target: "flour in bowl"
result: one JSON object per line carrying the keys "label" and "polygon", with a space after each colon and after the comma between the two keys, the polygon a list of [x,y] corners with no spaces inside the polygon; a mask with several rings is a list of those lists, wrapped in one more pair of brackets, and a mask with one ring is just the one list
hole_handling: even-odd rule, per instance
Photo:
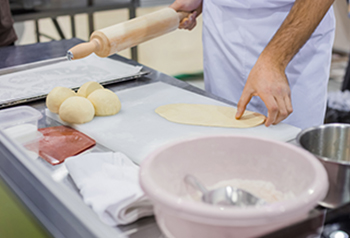
{"label": "flour in bowl", "polygon": [[215,189],[221,187],[230,186],[238,188],[245,190],[262,199],[269,203],[277,202],[289,199],[295,198],[295,196],[293,192],[289,192],[285,193],[280,191],[276,189],[275,185],[273,183],[261,180],[254,180],[236,179],[232,179],[234,180],[230,180],[222,181],[210,187],[207,188],[210,190]]}
{"label": "flour in bowl", "polygon": [[[275,185],[272,183],[267,181],[259,180],[234,179],[222,181],[217,183],[212,186],[207,187],[208,190],[212,190],[223,187],[227,186],[231,186],[233,187],[242,189],[247,191],[259,198],[263,199],[266,203],[272,203],[281,201],[295,198],[295,194],[291,191],[287,192],[282,192],[276,189]],[[201,201],[202,193],[196,189],[189,185],[185,186],[186,191],[184,196],[181,198],[197,201]]]}

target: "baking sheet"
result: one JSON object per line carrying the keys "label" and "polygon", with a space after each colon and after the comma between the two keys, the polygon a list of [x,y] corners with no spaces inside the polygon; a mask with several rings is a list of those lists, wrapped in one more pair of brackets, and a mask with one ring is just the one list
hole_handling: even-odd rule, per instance
{"label": "baking sheet", "polygon": [[140,77],[148,73],[149,72],[142,71],[142,66],[135,66],[108,58],[101,58],[93,54],[82,59],[71,61],[59,62],[54,64],[4,75],[0,75],[0,108],[31,101],[37,100],[45,97],[54,87],[61,86],[76,89],[86,82],[91,81],[96,81],[104,85],[116,82],[129,80]]}
{"label": "baking sheet", "polygon": [[[164,83],[158,82],[151,84],[123,90],[116,92],[121,101],[122,107],[121,111],[116,115],[104,117],[96,117],[91,121],[87,123],[78,125],[71,125],[76,129],[86,134],[97,141],[96,142],[108,148],[113,151],[120,151],[124,153],[136,163],[140,164],[146,156],[156,149],[168,143],[187,138],[191,138],[200,136],[221,134],[226,135],[247,135],[261,137],[281,141],[286,141],[293,140],[300,131],[300,129],[286,124],[280,123],[274,126],[266,127],[262,125],[250,128],[232,128],[212,127],[188,125],[180,124],[168,121],[154,112],[158,106],[174,103],[192,103],[231,106],[222,102]],[[53,113],[46,109],[46,115],[64,124],[59,118],[57,114]]]}

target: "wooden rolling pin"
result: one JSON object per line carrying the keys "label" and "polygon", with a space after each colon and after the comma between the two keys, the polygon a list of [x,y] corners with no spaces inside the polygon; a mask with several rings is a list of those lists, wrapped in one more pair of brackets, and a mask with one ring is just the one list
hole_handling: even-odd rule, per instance
{"label": "wooden rolling pin", "polygon": [[94,52],[97,55],[101,57],[106,57],[120,51],[137,45],[141,43],[177,29],[181,21],[187,17],[190,14],[186,12],[177,12],[173,9],[168,7],[158,11],[121,23],[99,30],[95,31],[91,34],[89,42],[79,44],[70,49],[67,54],[69,60],[80,59],[85,57]]}

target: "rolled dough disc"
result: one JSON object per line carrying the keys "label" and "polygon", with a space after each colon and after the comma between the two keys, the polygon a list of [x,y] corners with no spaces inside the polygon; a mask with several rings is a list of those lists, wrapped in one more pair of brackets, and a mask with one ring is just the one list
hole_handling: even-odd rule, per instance
{"label": "rolled dough disc", "polygon": [[235,119],[236,108],[223,106],[200,104],[189,104],[182,103],[178,104],[170,104],[161,106],[156,109],[155,112],[166,119],[173,122],[184,124],[207,126],[218,127],[246,128],[257,126],[265,122],[266,117],[263,115],[255,112],[247,111],[246,110],[244,114],[239,120]]}

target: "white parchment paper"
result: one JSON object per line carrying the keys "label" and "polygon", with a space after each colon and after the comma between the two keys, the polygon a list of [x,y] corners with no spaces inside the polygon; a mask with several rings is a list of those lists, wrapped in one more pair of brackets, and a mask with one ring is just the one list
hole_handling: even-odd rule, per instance
{"label": "white parchment paper", "polygon": [[27,70],[4,75],[0,76],[0,105],[7,103],[48,94],[55,86],[61,86],[71,88],[77,88],[86,82],[91,81],[95,81],[101,83],[117,79],[136,75],[140,73],[142,66],[135,66],[107,58],[101,58],[93,54],[85,58],[78,60],[56,63],[54,64]]}

